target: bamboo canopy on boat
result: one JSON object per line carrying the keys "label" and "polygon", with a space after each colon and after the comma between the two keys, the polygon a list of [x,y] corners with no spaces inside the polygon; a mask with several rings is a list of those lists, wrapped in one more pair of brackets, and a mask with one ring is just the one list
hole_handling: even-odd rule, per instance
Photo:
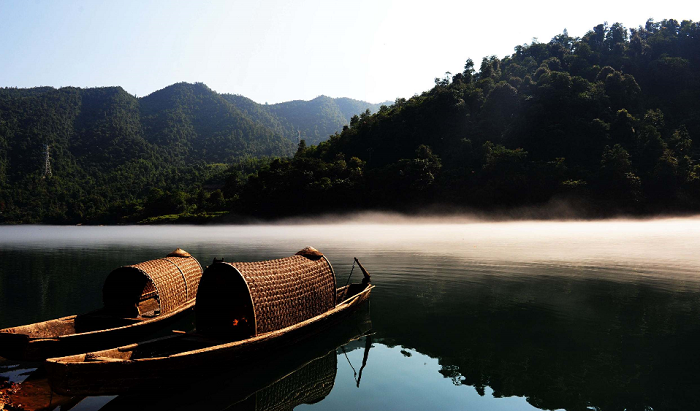
{"label": "bamboo canopy on boat", "polygon": [[103,299],[105,308],[113,311],[126,312],[133,311],[139,302],[149,298],[154,298],[153,310],[159,310],[160,315],[171,312],[196,297],[199,284],[203,271],[199,262],[187,252],[178,248],[166,257],[114,269],[108,276],[103,287]]}
{"label": "bamboo canopy on boat", "polygon": [[259,262],[217,262],[208,267],[203,275],[195,308],[198,332],[244,338],[284,328],[326,312],[335,306],[336,286],[335,274],[329,261],[318,250],[308,247],[291,257]]}

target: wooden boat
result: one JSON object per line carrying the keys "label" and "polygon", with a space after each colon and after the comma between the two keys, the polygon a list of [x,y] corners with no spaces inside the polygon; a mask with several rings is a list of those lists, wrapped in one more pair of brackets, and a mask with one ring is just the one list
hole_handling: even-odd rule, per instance
{"label": "wooden boat", "polygon": [[[120,395],[104,406],[100,411],[139,409],[152,411],[205,409],[213,411],[218,410],[259,409],[289,410],[300,404],[319,401],[332,390],[336,375],[338,351],[365,348],[365,357],[362,364],[356,364],[361,375],[371,343],[371,322],[369,304],[363,303],[362,307],[345,317],[343,321],[327,329],[315,338],[296,344],[288,349],[267,353],[264,361],[258,361],[255,366],[223,367],[219,373],[199,378],[186,378],[155,387],[150,384],[142,385],[143,390]],[[288,395],[269,395],[284,392]],[[353,349],[347,344],[354,344]]]}
{"label": "wooden boat", "polygon": [[336,279],[331,265],[325,257],[315,249],[309,247],[290,257],[271,261],[234,263],[217,262],[208,267],[202,277],[195,310],[197,331],[189,334],[179,334],[111,349],[45,360],[45,365],[51,386],[57,393],[69,395],[96,395],[117,394],[145,387],[162,385],[164,381],[215,373],[223,367],[250,364],[298,342],[316,336],[345,317],[368,299],[372,288],[369,274],[359,262],[355,259],[365,278],[361,283],[335,288]]}
{"label": "wooden boat", "polygon": [[103,288],[103,308],[81,315],[74,315],[27,325],[0,329],[0,356],[16,360],[35,361],[47,358],[107,348],[143,340],[165,325],[180,318],[193,310],[198,286],[203,270],[198,261],[184,250],[178,249],[165,257],[115,269],[106,278]]}

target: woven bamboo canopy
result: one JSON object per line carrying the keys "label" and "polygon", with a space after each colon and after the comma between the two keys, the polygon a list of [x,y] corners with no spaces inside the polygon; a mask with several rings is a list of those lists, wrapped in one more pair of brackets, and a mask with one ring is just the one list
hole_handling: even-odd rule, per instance
{"label": "woven bamboo canopy", "polygon": [[165,314],[173,311],[186,302],[195,298],[203,270],[198,261],[188,253],[181,249],[177,249],[164,258],[152,260],[115,269],[108,276],[103,287],[103,299],[105,308],[115,311],[127,312],[134,309],[135,305],[144,299],[153,298],[157,300],[160,314]]}
{"label": "woven bamboo canopy", "polygon": [[208,267],[203,275],[195,307],[198,332],[244,338],[290,326],[328,311],[335,306],[335,274],[329,261],[319,252],[310,246],[293,256],[274,260],[255,262],[217,262]]}

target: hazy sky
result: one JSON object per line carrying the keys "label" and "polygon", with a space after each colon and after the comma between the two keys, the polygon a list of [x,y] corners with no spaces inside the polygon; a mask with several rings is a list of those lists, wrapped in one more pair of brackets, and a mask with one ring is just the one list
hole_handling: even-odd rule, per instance
{"label": "hazy sky", "polygon": [[362,0],[342,1],[324,0],[174,1],[137,1],[0,0],[0,86],[32,87],[37,86],[119,86],[140,97],[176,82],[202,82],[218,92],[241,94],[261,103],[313,98],[322,94],[334,97],[350,97],[374,103],[412,95],[430,89],[435,77],[442,77],[446,71],[460,72],[467,58],[473,58],[477,66],[485,55],[512,55],[514,46],[531,42],[535,36],[544,43],[566,28],[571,36],[582,36],[596,24],[620,22],[627,27],[637,27],[649,19],[700,20],[700,5],[691,1],[647,1],[625,2],[593,0],[573,2],[551,1],[461,1],[443,0],[421,1]]}

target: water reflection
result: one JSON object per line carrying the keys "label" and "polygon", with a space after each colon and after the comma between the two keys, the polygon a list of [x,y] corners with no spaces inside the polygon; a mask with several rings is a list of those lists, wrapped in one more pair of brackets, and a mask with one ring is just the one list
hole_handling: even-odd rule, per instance
{"label": "water reflection", "polygon": [[[2,374],[0,378],[0,409],[16,410],[37,411],[52,410],[57,409],[66,410],[71,409],[84,399],[81,397],[72,397],[59,395],[52,392],[45,374],[42,369],[30,368],[25,368],[15,365],[12,373],[4,367],[0,367]],[[21,370],[21,374],[16,372]],[[4,403],[6,408],[2,408]]]}
{"label": "water reflection", "polygon": [[257,392],[246,400],[226,409],[233,410],[290,410],[304,403],[312,404],[323,400],[332,390],[336,375],[337,367],[337,358],[334,351],[325,356],[310,363],[294,372],[288,376],[266,388]]}
{"label": "water reflection", "polygon": [[[356,255],[373,275],[372,311],[373,349],[360,378],[365,339],[353,350],[345,347],[351,368],[341,349],[336,360],[338,370],[333,389],[322,402],[297,408],[332,409],[488,409],[513,408],[629,410],[695,409],[700,401],[700,352],[695,348],[700,338],[700,254],[696,251],[700,230],[700,219],[676,219],[644,222],[504,223],[462,224],[212,227],[93,227],[85,240],[73,230],[62,240],[60,229],[42,228],[41,234],[19,234],[20,243],[10,241],[3,226],[0,236],[0,328],[85,311],[101,305],[101,284],[110,270],[121,265],[153,258],[178,246],[186,249],[206,264],[215,257],[248,261],[286,256],[309,244],[325,252],[343,283]],[[230,385],[219,390],[191,381],[194,392],[189,398],[175,397],[172,406],[196,408],[210,397],[222,392],[221,408],[231,406],[240,387]],[[276,367],[280,378],[297,368]]]}
{"label": "water reflection", "polygon": [[[208,387],[196,392],[189,391],[174,393],[169,393],[175,398],[169,400],[163,399],[157,402],[144,396],[118,397],[103,407],[102,411],[129,409],[170,409],[174,410],[181,409],[240,410],[290,410],[301,404],[307,403],[311,404],[323,400],[333,389],[337,368],[337,358],[334,350],[301,366],[263,388],[251,392],[251,388],[260,383],[238,382],[242,385],[223,388],[215,387]],[[195,395],[195,398],[187,398],[186,395]],[[156,398],[161,395],[155,394]]]}
{"label": "water reflection", "polygon": [[372,346],[372,339],[371,335],[365,338],[364,353],[361,364],[358,371],[357,371],[348,357],[348,353],[351,349],[349,346],[347,350],[345,346],[338,347],[342,353],[353,371],[353,377],[356,382],[356,387],[359,388],[360,386],[363,371],[367,364],[368,357],[370,349]]}
{"label": "water reflection", "polygon": [[[473,386],[481,395],[489,386],[497,397],[522,396],[537,408],[577,410],[592,406],[603,410],[666,409],[692,408],[700,402],[700,379],[697,370],[700,365],[700,355],[696,347],[700,337],[700,293],[684,291],[685,286],[659,288],[646,283],[634,283],[579,276],[532,275],[528,277],[492,276],[487,281],[473,282],[468,286],[446,285],[431,282],[409,283],[404,288],[404,296],[392,298],[391,304],[402,308],[399,312],[387,308],[379,286],[374,296],[376,319],[375,324],[385,344],[405,346],[439,359],[442,366],[441,373],[461,385]],[[462,278],[469,277],[470,267],[464,267]]]}
{"label": "water reflection", "polygon": [[365,350],[359,349],[348,353],[349,362],[341,351],[338,356],[338,372],[333,390],[322,402],[311,406],[302,406],[297,409],[354,410],[393,409],[410,411],[415,410],[451,410],[455,409],[478,410],[525,410],[532,411],[537,410],[522,397],[496,398],[492,390],[486,388],[483,396],[468,388],[456,386],[451,380],[442,376],[439,372],[441,368],[439,360],[405,347],[390,347],[373,340],[370,357],[364,370],[360,386],[357,386],[353,368],[357,369],[364,356]]}
{"label": "water reflection", "polygon": [[337,366],[336,349],[353,341],[368,338],[372,326],[369,303],[365,303],[354,313],[310,341],[270,353],[265,359],[256,364],[224,369],[205,378],[194,380],[168,381],[157,387],[145,387],[139,392],[121,395],[101,409],[106,410],[146,408],[152,410],[190,409],[195,408],[216,410],[233,409],[291,409],[302,403],[314,403],[323,399],[333,388]]}

